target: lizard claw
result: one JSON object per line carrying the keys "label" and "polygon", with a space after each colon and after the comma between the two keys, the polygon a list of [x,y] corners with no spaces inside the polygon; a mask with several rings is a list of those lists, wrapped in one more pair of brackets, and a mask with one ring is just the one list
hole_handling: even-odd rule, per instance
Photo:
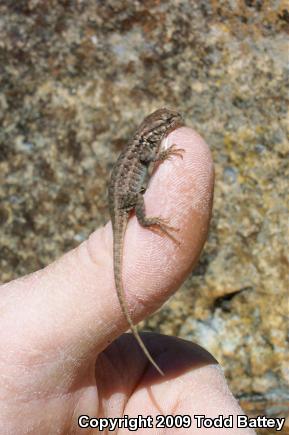
{"label": "lizard claw", "polygon": [[178,232],[180,228],[176,228],[168,224],[168,219],[160,218],[152,218],[149,226],[151,230],[161,234],[165,234],[166,235],[173,241],[178,245],[180,245],[180,243],[174,236],[171,232]]}

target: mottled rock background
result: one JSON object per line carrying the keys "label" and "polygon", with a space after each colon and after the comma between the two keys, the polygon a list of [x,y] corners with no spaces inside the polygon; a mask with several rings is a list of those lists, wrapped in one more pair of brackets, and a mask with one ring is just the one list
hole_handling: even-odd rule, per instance
{"label": "mottled rock background", "polygon": [[3,282],[43,267],[83,240],[98,226],[107,222],[106,186],[108,174],[117,155],[135,127],[144,115],[161,106],[167,105],[178,108],[185,116],[187,124],[193,126],[206,140],[211,147],[216,167],[216,183],[214,211],[209,239],[198,266],[179,291],[162,310],[145,323],[148,328],[194,340],[211,351],[223,366],[233,391],[248,413],[285,416],[289,405],[288,332],[288,281],[288,239],[285,234],[288,223],[288,144],[286,140],[288,119],[288,42],[289,14],[286,1],[247,0],[243,1],[191,1],[187,0],[107,1],[4,0],[0,4],[0,252],[1,278]]}

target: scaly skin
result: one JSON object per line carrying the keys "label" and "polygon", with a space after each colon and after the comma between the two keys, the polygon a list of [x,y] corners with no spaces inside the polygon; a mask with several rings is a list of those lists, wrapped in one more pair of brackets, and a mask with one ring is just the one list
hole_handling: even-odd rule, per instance
{"label": "scaly skin", "polygon": [[164,161],[174,155],[182,157],[183,149],[177,149],[175,145],[170,146],[167,150],[161,150],[161,141],[172,131],[184,124],[183,123],[180,114],[170,109],[162,108],[147,116],[138,128],[126,147],[120,155],[113,168],[109,188],[109,206],[113,232],[113,255],[115,284],[119,301],[124,315],[134,336],[138,342],[144,353],[160,374],[164,374],[152,357],[143,342],[132,320],[126,304],[122,278],[123,254],[124,236],[129,218],[129,214],[134,208],[139,224],[153,230],[157,229],[175,241],[177,241],[171,233],[172,228],[165,220],[158,217],[147,217],[145,214],[145,208],[143,194],[149,180],[149,165],[154,162]]}

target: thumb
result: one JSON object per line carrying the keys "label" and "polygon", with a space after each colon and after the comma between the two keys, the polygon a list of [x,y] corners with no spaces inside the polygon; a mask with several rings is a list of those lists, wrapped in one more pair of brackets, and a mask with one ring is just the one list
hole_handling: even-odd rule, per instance
{"label": "thumb", "polygon": [[[126,330],[127,326],[117,299],[113,277],[112,248],[112,226],[108,224],[92,234],[89,239],[47,267],[37,272],[1,286],[0,311],[0,342],[5,350],[6,358],[18,359],[40,363],[48,359],[54,359],[65,353],[70,361],[86,361],[93,358],[118,336]],[[172,240],[140,227],[135,217],[131,218],[125,235],[124,252],[123,279],[127,302],[132,318],[135,322],[144,318],[162,304],[184,279],[198,258],[206,238],[211,212],[213,185],[213,167],[209,149],[202,139],[191,129],[183,127],[171,133],[167,139],[170,144],[174,143],[185,150],[183,161],[177,157],[161,164],[155,172],[145,197],[145,202],[148,215],[161,217],[169,220],[171,225],[178,228],[177,238],[181,242],[178,248]]]}

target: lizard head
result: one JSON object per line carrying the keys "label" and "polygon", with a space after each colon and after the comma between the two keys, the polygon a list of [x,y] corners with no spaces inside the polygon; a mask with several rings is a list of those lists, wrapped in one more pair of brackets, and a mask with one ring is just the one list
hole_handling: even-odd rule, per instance
{"label": "lizard head", "polygon": [[183,126],[184,122],[181,115],[176,111],[171,109],[165,108],[161,108],[152,113],[145,118],[139,129],[144,135],[148,134],[149,136],[153,135],[157,138],[161,139],[168,135],[172,131],[179,127]]}

